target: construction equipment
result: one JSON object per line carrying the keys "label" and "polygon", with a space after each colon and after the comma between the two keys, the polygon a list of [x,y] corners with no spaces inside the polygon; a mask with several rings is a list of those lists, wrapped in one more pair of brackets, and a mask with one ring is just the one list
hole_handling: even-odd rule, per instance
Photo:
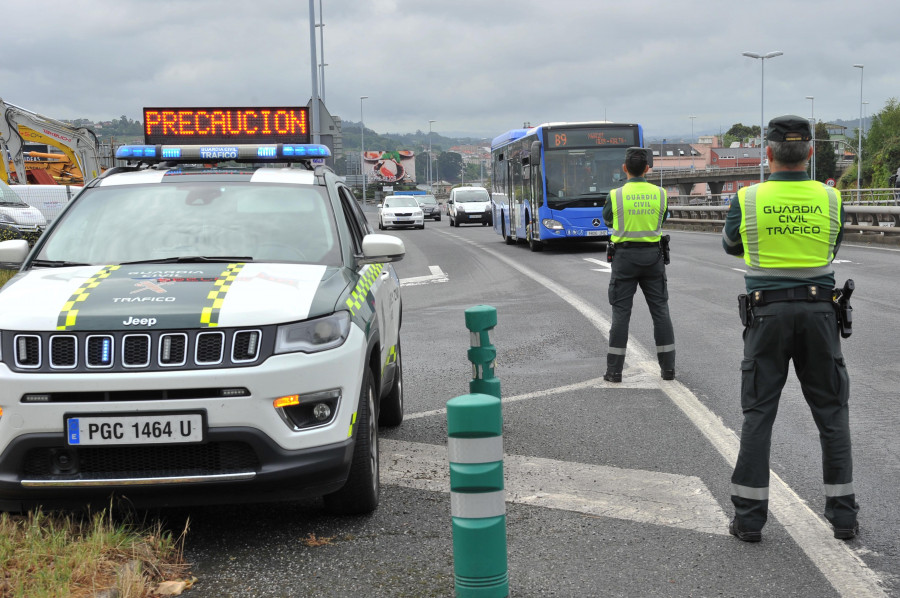
{"label": "construction equipment", "polygon": [[24,184],[28,182],[27,170],[29,165],[26,161],[23,149],[25,142],[45,143],[59,148],[68,159],[68,164],[60,169],[60,178],[56,181],[65,184],[83,184],[101,174],[99,141],[92,130],[82,127],[75,127],[4,101],[0,97],[0,181]]}

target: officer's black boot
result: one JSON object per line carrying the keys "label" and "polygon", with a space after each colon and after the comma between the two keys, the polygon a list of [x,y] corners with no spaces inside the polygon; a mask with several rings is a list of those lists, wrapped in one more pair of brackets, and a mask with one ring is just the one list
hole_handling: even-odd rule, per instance
{"label": "officer's black boot", "polygon": [[620,383],[622,380],[622,373],[624,366],[625,355],[609,354],[607,356],[607,368],[603,380],[614,383]]}

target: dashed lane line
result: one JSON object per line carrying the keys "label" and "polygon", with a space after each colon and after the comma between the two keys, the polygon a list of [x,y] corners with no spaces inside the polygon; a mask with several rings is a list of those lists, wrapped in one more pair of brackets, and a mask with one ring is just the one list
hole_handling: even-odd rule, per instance
{"label": "dashed lane line", "polygon": [[432,275],[404,278],[400,279],[400,286],[415,286],[424,284],[441,283],[446,282],[450,279],[447,274],[443,272],[439,265],[433,265],[428,267]]}

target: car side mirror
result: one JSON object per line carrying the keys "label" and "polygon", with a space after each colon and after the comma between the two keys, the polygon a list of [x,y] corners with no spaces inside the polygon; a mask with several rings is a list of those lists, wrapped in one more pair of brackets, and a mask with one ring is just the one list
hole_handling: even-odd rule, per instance
{"label": "car side mirror", "polygon": [[395,236],[375,233],[371,233],[364,236],[362,242],[362,256],[358,261],[362,264],[370,264],[384,262],[394,262],[399,261],[405,256],[405,247],[402,241]]}
{"label": "car side mirror", "polygon": [[29,251],[29,246],[27,241],[22,239],[11,240],[0,242],[0,264],[13,264],[17,266],[21,265],[25,260]]}

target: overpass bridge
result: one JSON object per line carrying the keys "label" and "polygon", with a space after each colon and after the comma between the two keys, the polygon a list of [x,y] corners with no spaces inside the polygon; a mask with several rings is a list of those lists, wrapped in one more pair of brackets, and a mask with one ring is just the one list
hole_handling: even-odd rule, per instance
{"label": "overpass bridge", "polygon": [[[647,177],[648,182],[662,186],[668,186],[677,185],[680,195],[686,196],[690,195],[694,185],[700,183],[707,183],[710,195],[721,195],[724,183],[733,182],[737,180],[759,179],[760,167],[756,166],[716,168],[711,167],[701,168],[657,169],[649,173]],[[769,174],[769,168],[766,164],[763,168],[766,179]]]}
{"label": "overpass bridge", "polygon": [[[707,183],[710,195],[721,195],[724,184],[738,180],[759,180],[759,165],[751,166],[719,168],[715,167],[691,168],[656,168],[649,173],[647,179],[651,183],[663,186],[677,185],[680,195],[685,196],[690,195],[694,185],[700,183]],[[838,161],[838,177],[853,162],[849,161]],[[768,165],[764,165],[763,170],[766,179],[770,173]]]}

